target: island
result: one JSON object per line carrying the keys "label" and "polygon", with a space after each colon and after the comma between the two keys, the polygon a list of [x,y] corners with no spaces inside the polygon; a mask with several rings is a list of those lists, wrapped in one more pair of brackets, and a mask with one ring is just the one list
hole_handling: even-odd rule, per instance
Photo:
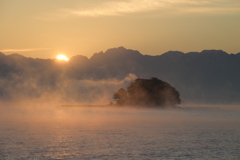
{"label": "island", "polygon": [[157,78],[154,77],[150,79],[145,79],[139,78],[134,81],[130,83],[126,90],[124,88],[120,88],[117,92],[113,94],[114,103],[110,103],[113,105],[124,106],[135,106],[156,107],[175,107],[179,104],[181,103],[180,95],[178,91],[168,83],[161,80]]}

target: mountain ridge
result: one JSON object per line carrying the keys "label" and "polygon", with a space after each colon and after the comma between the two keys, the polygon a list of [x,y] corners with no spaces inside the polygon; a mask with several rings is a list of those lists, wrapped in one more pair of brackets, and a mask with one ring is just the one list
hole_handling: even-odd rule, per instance
{"label": "mountain ridge", "polygon": [[[58,63],[58,61],[54,59],[35,59],[17,55],[8,55],[0,54],[0,77],[1,81],[0,86],[0,98],[4,99],[11,88],[12,83],[15,82],[24,90],[26,86],[21,86],[15,78],[28,82],[36,88],[41,87],[51,91],[55,89],[59,83],[64,81],[64,85],[68,86],[66,80],[72,80],[77,81],[89,80],[98,81],[114,79],[121,81],[130,74],[136,75],[136,77],[145,78],[156,77],[169,83],[177,89],[182,97],[183,102],[210,103],[240,103],[240,53],[236,54],[228,54],[227,52],[220,50],[204,50],[200,52],[191,52],[185,53],[178,51],[169,51],[159,55],[144,55],[136,50],[127,49],[123,47],[109,49],[105,52],[94,53],[92,57],[88,58],[85,56],[79,55],[71,57],[68,63]],[[29,79],[34,79],[34,85],[33,82],[29,82]],[[89,87],[89,91],[94,88]],[[60,92],[65,92],[64,90]]]}

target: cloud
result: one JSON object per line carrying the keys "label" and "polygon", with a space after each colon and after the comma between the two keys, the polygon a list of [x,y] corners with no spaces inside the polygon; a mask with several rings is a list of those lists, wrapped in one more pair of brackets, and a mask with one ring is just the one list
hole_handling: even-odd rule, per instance
{"label": "cloud", "polygon": [[163,1],[155,0],[140,0],[142,1],[136,0],[131,0],[127,1],[113,1],[104,3],[95,8],[77,11],[78,10],[71,11],[71,13],[76,15],[83,16],[94,16],[92,17],[99,16],[112,16],[121,15],[129,13],[144,12],[158,9],[162,7],[166,7],[169,3],[168,1],[162,0]]}
{"label": "cloud", "polygon": [[24,52],[37,51],[46,50],[50,50],[50,48],[28,48],[26,49],[6,49],[0,50],[0,52]]}
{"label": "cloud", "polygon": [[157,10],[164,10],[188,12],[198,12],[203,13],[207,11],[208,12],[214,12],[239,11],[240,9],[240,8],[237,1],[235,0],[180,0],[128,0],[126,1],[109,1],[101,4],[96,7],[80,10],[68,10],[69,13],[73,15],[80,16],[88,16],[92,17],[105,16],[119,16],[127,14],[147,12]]}

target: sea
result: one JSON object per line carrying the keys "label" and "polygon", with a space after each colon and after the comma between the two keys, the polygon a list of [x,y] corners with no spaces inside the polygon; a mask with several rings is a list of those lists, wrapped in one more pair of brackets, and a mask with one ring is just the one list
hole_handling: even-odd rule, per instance
{"label": "sea", "polygon": [[166,160],[215,160],[240,160],[240,106],[216,105],[204,106],[206,105],[183,105],[178,108],[164,108],[164,109],[144,107],[140,108],[128,107],[86,106],[54,106],[28,105],[18,106],[0,106],[0,160]]}

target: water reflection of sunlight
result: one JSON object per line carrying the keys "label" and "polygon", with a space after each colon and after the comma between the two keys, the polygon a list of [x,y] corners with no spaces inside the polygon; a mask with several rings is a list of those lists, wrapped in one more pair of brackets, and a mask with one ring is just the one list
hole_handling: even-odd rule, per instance
{"label": "water reflection of sunlight", "polygon": [[62,119],[66,118],[66,114],[64,110],[61,110],[59,109],[55,111],[55,115],[57,119]]}
{"label": "water reflection of sunlight", "polygon": [[[143,154],[147,155],[146,159],[153,159],[161,156],[164,160],[164,154],[168,156],[172,155],[171,159],[179,156],[180,159],[189,159],[188,154],[197,155],[191,159],[209,159],[208,155],[221,159],[221,156],[226,155],[223,159],[234,159],[233,155],[238,155],[239,151],[237,147],[239,143],[238,139],[239,135],[239,110],[226,108],[225,109],[187,108],[173,110],[118,108],[83,107],[69,108],[42,108],[14,109],[6,108],[0,109],[0,123],[0,134],[0,160],[2,154],[10,157],[9,159],[34,159],[38,159],[42,156],[42,159],[116,159],[119,155],[119,159],[126,159],[126,155],[131,155],[133,159],[142,159]],[[223,150],[220,148],[224,148],[224,153],[219,155]],[[206,145],[210,146],[206,151]],[[180,153],[187,153],[186,156]]]}

